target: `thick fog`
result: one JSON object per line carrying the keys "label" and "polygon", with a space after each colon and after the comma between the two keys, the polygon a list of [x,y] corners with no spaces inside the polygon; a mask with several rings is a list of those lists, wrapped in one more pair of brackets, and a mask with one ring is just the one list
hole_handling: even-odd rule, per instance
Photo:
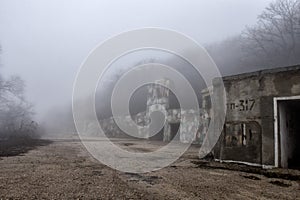
{"label": "thick fog", "polygon": [[189,1],[173,0],[161,1],[157,0],[147,1],[132,0],[128,1],[63,1],[59,0],[49,1],[25,0],[26,1],[2,0],[0,4],[0,44],[2,49],[1,58],[1,75],[16,74],[21,76],[26,82],[26,94],[29,100],[35,104],[35,108],[38,117],[42,117],[50,109],[57,105],[61,105],[70,103],[73,82],[79,67],[90,51],[98,44],[118,33],[137,28],[146,27],[158,27],[172,29],[188,35],[201,44],[208,44],[216,41],[220,41],[240,32],[248,25],[254,24],[258,15],[269,2],[260,0],[249,1],[245,0],[217,0],[203,1],[193,0]]}
{"label": "thick fog", "polygon": [[[8,0],[1,0],[0,5],[0,45],[1,49],[0,58],[0,75],[8,80],[11,75],[19,75],[26,85],[24,93],[28,101],[34,105],[35,116],[34,120],[42,124],[46,122],[66,124],[70,123],[72,92],[73,84],[77,73],[84,60],[97,45],[122,32],[145,27],[156,27],[174,30],[187,35],[206,48],[216,63],[223,75],[228,75],[268,68],[292,65],[300,63],[298,56],[300,52],[299,44],[299,34],[284,24],[284,17],[274,24],[274,20],[270,20],[266,8],[273,2],[276,9],[276,2],[291,2],[286,5],[292,9],[294,13],[293,19],[299,19],[299,1],[271,0],[205,0],[201,1],[197,0],[184,1],[180,0],[169,0],[161,1],[157,0],[147,1],[132,0],[124,1],[78,1],[64,1],[58,0],[48,1],[26,0],[22,1]],[[102,116],[109,116],[109,97],[104,97],[113,86],[117,78],[128,69],[137,64],[153,60],[170,65],[178,69],[189,66],[174,56],[150,51],[144,51],[124,58],[112,65],[108,75],[103,83],[103,88],[98,88],[103,97],[97,102]],[[183,70],[193,83],[193,87],[198,91],[204,87],[200,79],[194,76],[193,71]],[[284,33],[280,38],[273,27],[279,25],[280,34]],[[139,112],[143,105],[138,105],[133,112]],[[259,45],[253,42],[257,39],[261,40]],[[145,91],[136,96],[145,96]],[[60,116],[68,121],[59,120]],[[293,28],[297,30],[297,23]],[[281,31],[280,26],[286,28]],[[285,13],[276,13],[280,16]]]}

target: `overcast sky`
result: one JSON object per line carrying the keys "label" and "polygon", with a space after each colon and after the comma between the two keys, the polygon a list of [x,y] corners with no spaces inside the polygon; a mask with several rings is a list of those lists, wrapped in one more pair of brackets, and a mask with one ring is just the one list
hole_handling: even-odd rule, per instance
{"label": "overcast sky", "polygon": [[246,26],[255,24],[257,17],[271,0],[148,0],[100,0],[96,1],[80,0],[0,0],[0,45],[2,46],[1,65],[0,73],[6,76],[10,74],[19,74],[26,82],[28,99],[36,105],[36,110],[40,116],[54,106],[70,102],[73,82],[78,69],[90,51],[98,44],[110,37],[124,31],[145,27],[158,27],[172,29],[183,33],[193,38],[201,44],[206,44],[224,39],[232,35],[240,33]]}

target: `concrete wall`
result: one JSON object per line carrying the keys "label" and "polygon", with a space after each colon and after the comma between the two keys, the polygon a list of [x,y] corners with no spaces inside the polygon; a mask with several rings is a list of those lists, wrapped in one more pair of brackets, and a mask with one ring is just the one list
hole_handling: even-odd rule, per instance
{"label": "concrete wall", "polygon": [[294,66],[292,67],[280,68],[232,76],[223,78],[225,88],[227,97],[227,106],[226,123],[221,137],[215,149],[215,156],[220,159],[227,160],[242,161],[252,163],[267,165],[274,165],[275,156],[274,151],[274,112],[273,97],[287,97],[300,95],[300,66]]}

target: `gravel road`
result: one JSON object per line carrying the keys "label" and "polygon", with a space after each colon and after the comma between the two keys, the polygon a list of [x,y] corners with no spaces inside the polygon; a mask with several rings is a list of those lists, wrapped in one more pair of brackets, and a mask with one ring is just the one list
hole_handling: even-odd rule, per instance
{"label": "gravel road", "polygon": [[[0,199],[281,199],[300,199],[300,191],[298,182],[289,180],[269,178],[259,174],[253,174],[237,171],[220,169],[200,168],[194,163],[196,159],[197,151],[192,149],[176,162],[166,168],[153,172],[145,174],[134,174],[118,172],[105,166],[92,158],[79,141],[73,140],[56,140],[46,145],[42,145],[30,150],[26,153],[20,155],[0,158]],[[141,148],[136,142],[124,141],[117,142],[127,148],[131,146],[137,149]]]}

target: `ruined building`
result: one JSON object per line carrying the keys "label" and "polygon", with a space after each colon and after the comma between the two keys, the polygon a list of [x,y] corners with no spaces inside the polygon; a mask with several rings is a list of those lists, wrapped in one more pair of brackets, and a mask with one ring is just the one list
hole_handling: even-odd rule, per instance
{"label": "ruined building", "polygon": [[[266,70],[225,77],[222,78],[226,92],[227,108],[226,117],[222,133],[213,151],[214,156],[217,160],[229,162],[235,162],[258,166],[267,167],[300,168],[300,123],[300,66],[288,67]],[[167,117],[166,122],[162,130],[151,138],[156,140],[167,141],[174,139],[185,143],[192,142],[201,144],[209,126],[210,119],[213,115],[210,94],[221,89],[219,84],[213,84],[213,88],[208,88],[202,91],[202,109],[196,114],[200,118],[195,118],[195,111],[191,110],[169,109],[169,91],[166,87],[171,83],[167,80],[157,80],[157,84],[153,84],[148,87],[148,98],[146,111],[139,113],[134,116],[128,116],[124,120],[134,119],[135,123],[146,128],[139,128],[140,134],[147,135],[148,133],[149,114],[156,110],[165,111]],[[123,132],[115,125],[113,117],[100,121],[101,127],[105,130],[112,136],[119,136]],[[199,126],[197,131],[191,129],[196,120],[200,120]],[[179,133],[176,139],[175,136],[179,129]],[[180,125],[180,119],[184,122]],[[91,124],[87,125],[87,131]]]}
{"label": "ruined building", "polygon": [[[226,120],[222,134],[214,150],[214,156],[220,161],[239,162],[258,166],[269,167],[300,168],[300,128],[300,66],[287,67],[260,71],[225,77],[223,77],[224,85],[226,91],[227,107]],[[203,104],[206,110],[210,113],[211,109],[210,98],[208,98],[208,88],[202,92],[204,97]]]}
{"label": "ruined building", "polygon": [[[133,120],[139,127],[139,135],[142,135],[151,140],[156,140],[163,141],[167,142],[173,140],[173,139],[184,143],[196,143],[201,144],[205,136],[203,130],[208,124],[208,115],[202,110],[198,111],[192,110],[170,109],[170,92],[168,88],[172,82],[167,79],[162,79],[160,80],[156,80],[154,84],[150,84],[147,88],[148,92],[147,99],[147,107],[145,111],[132,116],[121,117],[121,120]],[[152,114],[156,111],[163,112],[166,117],[164,125],[162,129],[158,133],[153,136],[149,136],[149,132],[152,132],[151,126],[149,126],[150,118],[150,114]],[[106,119],[100,121],[101,126],[108,136],[117,137],[123,136],[125,135],[116,124],[115,120],[117,116]],[[94,124],[98,122],[87,122],[86,128],[86,132],[91,135],[96,135],[95,128]],[[160,118],[153,117],[153,120],[162,119]],[[199,123],[200,120],[200,124],[197,128],[195,124]]]}
{"label": "ruined building", "polygon": [[[170,141],[174,139],[180,141],[184,143],[201,143],[204,137],[201,133],[202,127],[200,122],[200,127],[195,125],[197,119],[199,123],[199,117],[204,118],[204,113],[200,111],[198,112],[192,110],[170,109],[170,91],[168,88],[172,82],[167,79],[162,79],[155,82],[155,83],[148,86],[147,114],[146,119],[139,121],[143,121],[147,120],[149,114],[155,112],[153,111],[165,112],[166,120],[163,129],[159,133],[154,136],[157,139],[162,140],[166,142]],[[202,119],[201,122],[205,122],[205,119]]]}

